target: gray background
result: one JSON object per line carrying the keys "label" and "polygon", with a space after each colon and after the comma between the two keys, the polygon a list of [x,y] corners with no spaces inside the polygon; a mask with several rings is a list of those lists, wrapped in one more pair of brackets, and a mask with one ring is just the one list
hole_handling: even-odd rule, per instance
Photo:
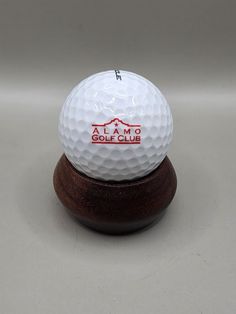
{"label": "gray background", "polygon": [[[69,0],[65,1],[1,0],[0,5],[0,175],[0,203],[1,207],[0,236],[0,312],[4,314],[73,313],[236,313],[236,259],[235,160],[236,154],[235,141],[236,125],[235,56],[236,2],[228,0],[135,1],[127,0],[113,1]],[[52,185],[52,176],[55,165],[62,151],[57,138],[57,123],[59,111],[70,89],[82,79],[95,72],[113,68],[130,70],[145,76],[158,85],[168,99],[173,113],[175,130],[173,143],[169,155],[176,169],[178,180],[178,190],[175,198],[163,220],[151,229],[131,236],[113,237],[96,234],[76,224],[66,213],[55,196]]]}

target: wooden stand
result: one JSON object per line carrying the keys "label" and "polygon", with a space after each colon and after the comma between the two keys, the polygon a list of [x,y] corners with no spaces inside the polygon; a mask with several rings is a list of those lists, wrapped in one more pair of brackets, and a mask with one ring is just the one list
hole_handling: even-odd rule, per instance
{"label": "wooden stand", "polygon": [[75,217],[83,224],[91,228],[101,232],[113,234],[122,234],[132,232],[145,227],[154,221],[161,218],[175,195],[177,184],[177,178],[173,167],[167,156],[158,168],[148,175],[140,179],[131,181],[113,182],[96,180],[88,177],[75,169],[64,155],[63,155],[56,166],[53,179],[54,187],[58,197],[64,206],[68,209],[69,213]]}

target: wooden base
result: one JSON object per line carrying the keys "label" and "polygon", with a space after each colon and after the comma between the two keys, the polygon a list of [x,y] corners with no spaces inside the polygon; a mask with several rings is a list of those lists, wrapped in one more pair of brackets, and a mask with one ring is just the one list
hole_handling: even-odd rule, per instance
{"label": "wooden base", "polygon": [[154,221],[161,218],[165,212],[165,210],[172,200],[175,194],[177,185],[177,178],[173,167],[167,156],[158,168],[148,175],[140,179],[131,181],[113,182],[96,180],[88,177],[75,169],[64,155],[63,155],[56,166],[53,179],[54,187],[58,197],[62,203],[68,210],[70,214],[77,218],[80,222],[89,227],[98,231],[111,234],[122,234],[132,232],[145,227]]}

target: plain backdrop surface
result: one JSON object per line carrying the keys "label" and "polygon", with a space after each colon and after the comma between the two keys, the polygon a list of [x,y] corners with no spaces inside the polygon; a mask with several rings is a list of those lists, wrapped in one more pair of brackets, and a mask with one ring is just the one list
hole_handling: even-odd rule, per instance
{"label": "plain backdrop surface", "polygon": [[[236,2],[231,0],[177,1],[164,0],[158,1],[98,1],[84,0],[52,1],[0,0],[0,7],[0,191],[0,313],[7,314],[123,313],[188,313],[236,313],[236,220],[235,195],[236,125],[235,56]],[[139,73],[158,85],[170,103],[174,120],[174,139],[168,155],[175,167],[178,179],[178,188],[176,196],[163,220],[149,230],[128,236],[114,237],[97,234],[79,225],[69,217],[57,199],[52,186],[53,170],[62,152],[57,135],[57,123],[60,110],[65,98],[73,86],[90,74],[113,68],[124,69]]]}

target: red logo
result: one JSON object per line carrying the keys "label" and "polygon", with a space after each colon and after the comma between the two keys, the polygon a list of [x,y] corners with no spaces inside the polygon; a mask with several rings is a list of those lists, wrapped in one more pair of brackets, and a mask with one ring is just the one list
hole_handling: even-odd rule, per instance
{"label": "red logo", "polygon": [[115,118],[110,121],[106,123],[102,124],[92,124],[92,128],[91,141],[92,144],[141,144],[141,124],[130,124],[123,122],[120,118]]}

